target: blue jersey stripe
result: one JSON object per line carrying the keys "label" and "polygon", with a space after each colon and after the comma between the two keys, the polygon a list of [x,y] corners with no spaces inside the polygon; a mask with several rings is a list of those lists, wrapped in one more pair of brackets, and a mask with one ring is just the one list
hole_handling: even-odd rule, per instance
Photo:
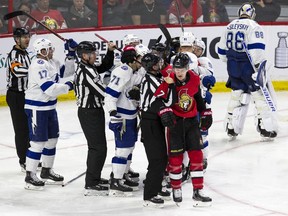
{"label": "blue jersey stripe", "polygon": [[113,97],[118,98],[120,96],[121,92],[118,92],[108,87],[107,87],[105,91],[105,92]]}
{"label": "blue jersey stripe", "polygon": [[26,99],[25,100],[25,104],[29,105],[38,106],[48,106],[55,105],[57,103],[57,99],[52,101],[45,102],[37,101]]}
{"label": "blue jersey stripe", "polygon": [[48,88],[52,86],[54,83],[53,81],[48,81],[44,83],[39,87],[43,90],[41,91],[44,91],[45,92]]}
{"label": "blue jersey stripe", "polygon": [[226,50],[222,49],[218,47],[218,54],[225,55],[226,55]]}
{"label": "blue jersey stripe", "polygon": [[137,109],[133,110],[130,110],[126,109],[117,107],[117,112],[120,113],[128,115],[132,115],[136,114],[138,110]]}
{"label": "blue jersey stripe", "polygon": [[261,43],[256,43],[252,44],[248,44],[248,50],[255,49],[260,49],[265,50],[265,44]]}

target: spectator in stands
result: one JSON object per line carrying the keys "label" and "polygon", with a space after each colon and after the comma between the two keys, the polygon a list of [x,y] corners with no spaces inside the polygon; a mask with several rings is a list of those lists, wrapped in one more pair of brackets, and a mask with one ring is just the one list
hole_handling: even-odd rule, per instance
{"label": "spectator in stands", "polygon": [[97,14],[88,8],[85,4],[85,0],[73,0],[73,4],[70,8],[68,12],[64,12],[63,15],[67,23],[67,26],[70,28],[77,28],[92,27],[96,27],[98,22],[97,19]]}
{"label": "spectator in stands", "polygon": [[[22,16],[17,16],[12,19],[12,24],[13,28],[18,28],[23,27],[29,30],[35,28],[36,28],[36,24],[33,20],[28,17],[24,15]],[[23,1],[19,6],[18,10],[26,12],[28,14],[30,14],[31,13],[32,7],[29,1]]]}
{"label": "spectator in stands", "polygon": [[[180,17],[182,23],[184,24],[199,23],[203,22],[202,8],[200,3],[196,0],[173,0],[170,5],[169,12],[168,10],[168,15],[169,23],[172,24],[178,24],[180,23],[179,18]],[[197,8],[193,7],[197,4]]]}
{"label": "spectator in stands", "polygon": [[[67,27],[66,21],[64,19],[62,15],[59,11],[50,9],[50,5],[49,7],[50,1],[48,0],[37,0],[37,8],[34,10],[32,10],[31,14],[33,17],[41,22],[49,28],[52,29],[66,29]],[[41,26],[37,26],[37,28],[43,29],[41,27]]]}
{"label": "spectator in stands", "polygon": [[134,1],[136,2],[130,4],[131,16],[134,25],[151,24],[156,24],[160,23],[162,24],[166,24],[166,9],[163,4],[161,0],[140,0],[138,1]]}
{"label": "spectator in stands", "polygon": [[204,22],[210,22],[214,23],[215,22],[229,22],[228,14],[226,9],[224,5],[221,1],[222,0],[206,0],[206,1],[202,6],[203,18]]}
{"label": "spectator in stands", "polygon": [[119,26],[132,24],[131,19],[131,17],[126,17],[126,15],[127,11],[119,1],[120,0],[104,0],[103,11],[103,26]]}
{"label": "spectator in stands", "polygon": [[0,14],[0,33],[7,33],[7,27],[2,19],[3,15]]}
{"label": "spectator in stands", "polygon": [[255,21],[259,22],[262,21],[276,21],[279,16],[280,16],[281,8],[279,4],[272,0],[258,0],[254,2],[253,5],[255,8],[256,14]]}

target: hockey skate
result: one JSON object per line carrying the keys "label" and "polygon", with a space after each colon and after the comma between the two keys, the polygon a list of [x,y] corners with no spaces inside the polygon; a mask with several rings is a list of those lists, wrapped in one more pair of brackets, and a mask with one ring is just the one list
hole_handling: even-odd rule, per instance
{"label": "hockey skate", "polygon": [[108,196],[109,192],[109,188],[106,186],[104,186],[100,184],[97,184],[93,186],[85,187],[84,197],[85,196]]}
{"label": "hockey skate", "polygon": [[211,206],[212,202],[212,199],[209,197],[204,195],[206,194],[203,193],[203,189],[194,189],[193,192],[193,198],[192,196],[193,202],[193,206],[196,207],[200,207]]}
{"label": "hockey skate", "polygon": [[54,173],[53,169],[52,168],[48,168],[42,167],[41,173],[40,176],[45,182],[45,184],[50,185],[62,185],[64,180],[64,177],[58,174]]}
{"label": "hockey skate", "polygon": [[180,188],[178,189],[174,189],[172,190],[173,196],[173,200],[177,206],[180,206],[180,204],[182,201],[182,189]]}
{"label": "hockey skate", "polygon": [[125,185],[132,188],[134,192],[135,191],[138,191],[139,189],[139,183],[135,181],[131,178],[130,177],[128,174],[124,174],[123,177],[124,181],[124,185]]}
{"label": "hockey skate", "polygon": [[260,129],[260,131],[261,141],[265,142],[269,141],[273,141],[274,139],[277,135],[278,134],[274,131],[270,132],[271,131],[267,131],[264,129]]}
{"label": "hockey skate", "polygon": [[229,138],[229,141],[231,141],[235,140],[238,135],[239,134],[235,133],[234,129],[231,129],[227,128],[227,134]]}
{"label": "hockey skate", "polygon": [[133,189],[132,188],[125,185],[123,183],[124,180],[122,179],[115,179],[113,173],[111,173],[110,185],[109,196],[124,197],[130,196],[134,195],[132,193]]}
{"label": "hockey skate", "polygon": [[144,200],[143,206],[145,207],[149,207],[162,208],[164,207],[164,200],[161,198],[157,196],[155,196],[153,197],[148,200]]}
{"label": "hockey skate", "polygon": [[139,178],[140,174],[136,172],[131,168],[127,171],[129,172],[127,173],[129,177],[135,181],[135,182],[139,182],[141,180]]}
{"label": "hockey skate", "polygon": [[24,188],[28,190],[43,190],[45,185],[45,182],[40,180],[36,175],[36,173],[32,173],[31,171],[26,171],[26,175],[25,180],[26,184]]}
{"label": "hockey skate", "polygon": [[166,201],[170,201],[171,199],[171,195],[170,191],[168,191],[166,187],[162,187],[162,189],[158,194],[160,197],[161,198]]}

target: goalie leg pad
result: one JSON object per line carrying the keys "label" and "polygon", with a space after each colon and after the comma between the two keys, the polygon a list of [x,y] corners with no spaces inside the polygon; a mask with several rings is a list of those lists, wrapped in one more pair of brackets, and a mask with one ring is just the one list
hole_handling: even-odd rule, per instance
{"label": "goalie leg pad", "polygon": [[264,96],[261,91],[262,90],[259,90],[251,93],[254,101],[257,112],[257,117],[256,122],[257,126],[256,126],[258,131],[265,130],[269,132],[273,132],[273,131],[277,132],[278,130],[278,123],[277,119],[276,112],[272,112],[265,100]]}
{"label": "goalie leg pad", "polygon": [[234,129],[235,134],[242,134],[245,121],[249,106],[250,100],[250,94],[246,93],[245,93],[241,90],[236,90],[231,92],[231,98],[228,105],[228,113],[226,116],[226,120],[225,124],[226,130],[229,129]]}

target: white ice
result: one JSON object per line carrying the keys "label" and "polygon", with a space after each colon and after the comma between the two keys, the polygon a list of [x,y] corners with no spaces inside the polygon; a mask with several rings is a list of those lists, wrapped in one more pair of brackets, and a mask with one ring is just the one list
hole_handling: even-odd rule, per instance
{"label": "white ice", "polygon": [[[254,126],[253,105],[250,106],[243,133],[237,140],[229,142],[223,127],[223,122],[229,97],[229,93],[214,93],[213,100],[214,123],[210,130],[210,148],[208,169],[205,175],[205,184],[206,194],[213,198],[213,203],[211,207],[197,208],[192,207],[192,186],[190,181],[183,186],[183,202],[179,208],[171,201],[166,201],[163,209],[146,208],[142,206],[143,185],[142,181],[145,177],[147,161],[142,142],[137,142],[133,157],[132,168],[140,173],[141,182],[140,191],[134,193],[134,197],[126,198],[102,197],[87,197],[83,196],[84,188],[84,176],[64,187],[58,186],[45,186],[44,191],[29,191],[24,189],[24,173],[21,173],[14,145],[14,138],[10,114],[7,107],[0,108],[0,117],[1,121],[0,130],[0,216],[18,215],[25,216],[38,216],[93,215],[102,216],[111,215],[124,216],[128,215],[181,216],[191,215],[202,216],[288,216],[288,144],[287,140],[288,132],[288,92],[277,92],[278,103],[279,131],[278,137],[272,142],[260,142],[260,137]],[[87,146],[77,118],[77,109],[74,101],[59,102],[57,107],[60,124],[60,133],[54,170],[64,176],[67,182],[85,171],[86,165]],[[103,170],[103,177],[108,178],[111,171],[111,160],[114,150],[114,143],[112,134],[107,128],[108,150],[107,160]]]}

